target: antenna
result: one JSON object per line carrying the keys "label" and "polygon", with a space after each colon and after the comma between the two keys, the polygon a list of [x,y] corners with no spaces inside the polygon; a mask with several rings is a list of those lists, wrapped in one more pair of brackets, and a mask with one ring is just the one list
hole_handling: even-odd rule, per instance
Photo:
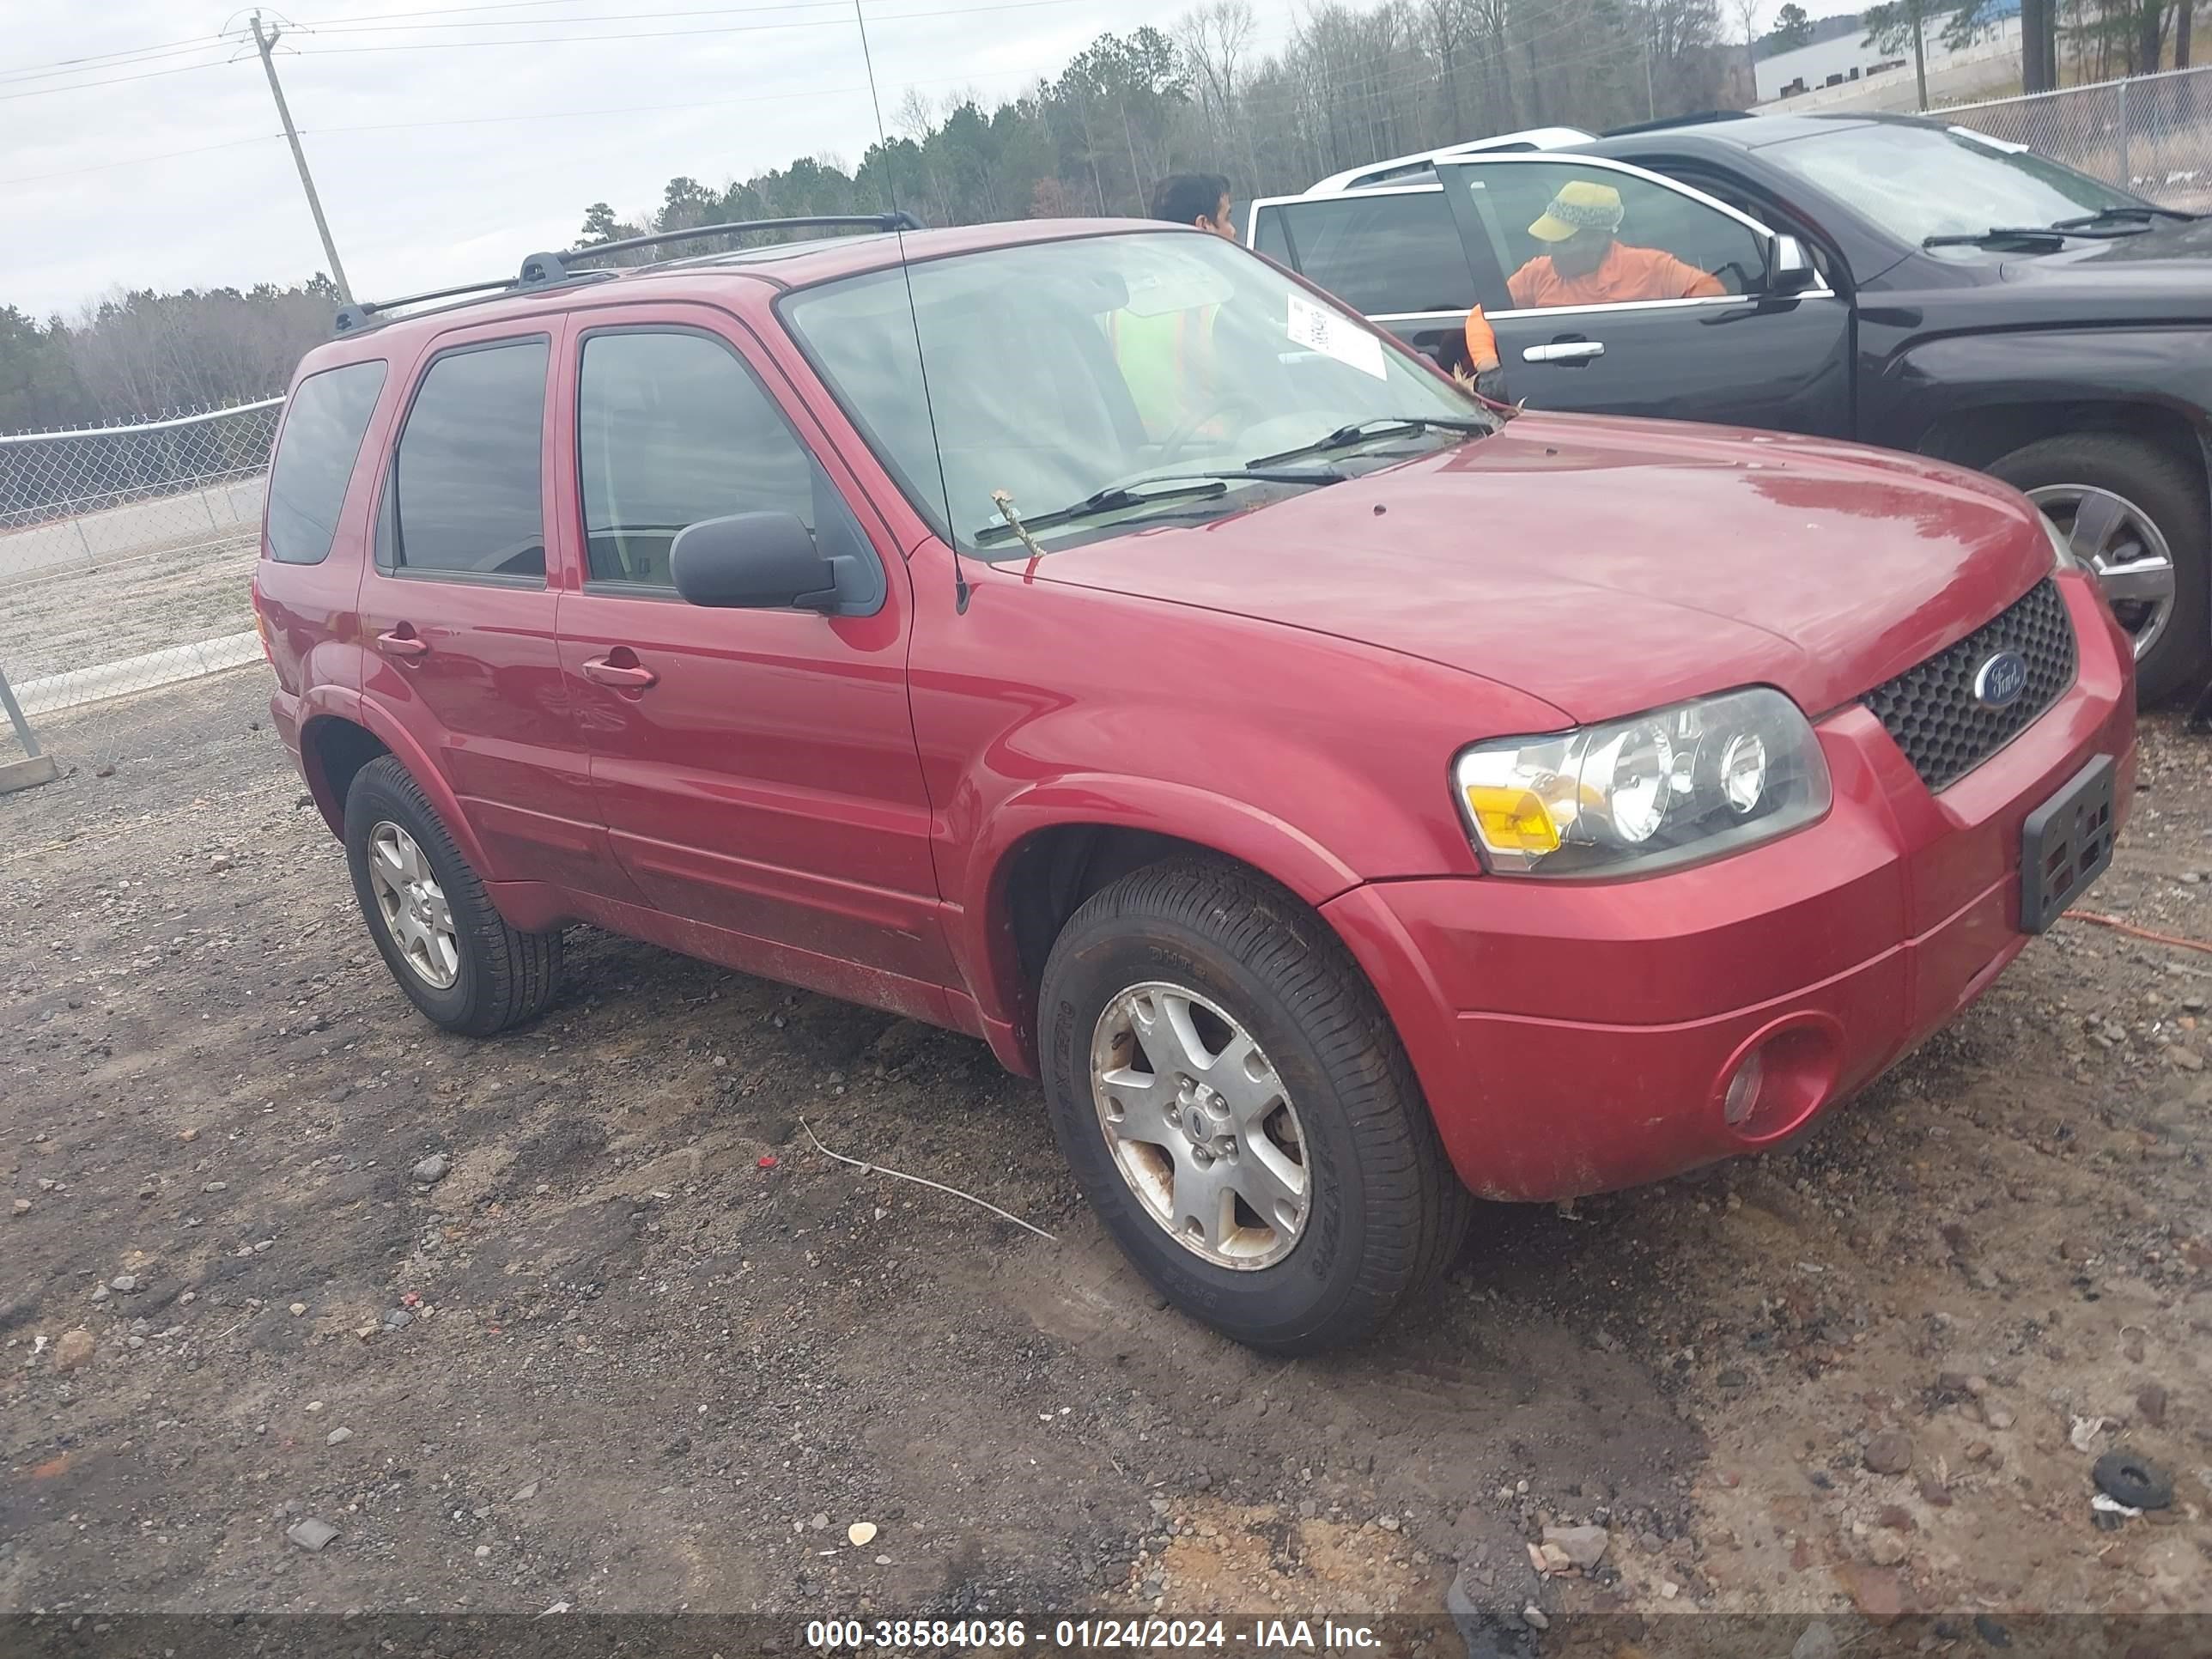
{"label": "antenna", "polygon": [[[965,615],[973,591],[966,580],[957,545],[958,532],[952,511],[941,445],[937,428],[921,333],[904,241],[904,222],[897,223],[895,232],[898,239],[900,270],[905,285],[927,416],[930,428],[944,510],[946,539],[954,562],[956,614]],[[853,0],[870,94],[885,162],[886,187],[894,221],[902,220],[896,193],[896,161],[883,118],[861,0]]]}

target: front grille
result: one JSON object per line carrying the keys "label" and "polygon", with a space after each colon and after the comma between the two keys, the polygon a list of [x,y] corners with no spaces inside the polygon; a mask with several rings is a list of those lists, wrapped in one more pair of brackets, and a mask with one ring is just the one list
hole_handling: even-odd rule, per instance
{"label": "front grille", "polygon": [[[2040,715],[2075,679],[2077,647],[2066,607],[2054,580],[2047,578],[1990,623],[1867,695],[1864,700],[1932,792],[1942,789],[1976,767]],[[2001,708],[1990,708],[1976,699],[1973,684],[1979,668],[1995,653],[2009,649],[2027,663],[2026,687],[2013,702]]]}

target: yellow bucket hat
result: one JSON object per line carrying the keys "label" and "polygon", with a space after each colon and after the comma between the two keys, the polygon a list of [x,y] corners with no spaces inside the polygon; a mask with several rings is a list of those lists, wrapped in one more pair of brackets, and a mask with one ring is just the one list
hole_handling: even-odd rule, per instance
{"label": "yellow bucket hat", "polygon": [[1530,234],[1546,242],[1562,242],[1585,228],[1617,232],[1623,222],[1624,210],[1620,192],[1613,186],[1577,179],[1565,183],[1548,204],[1545,213],[1528,227]]}

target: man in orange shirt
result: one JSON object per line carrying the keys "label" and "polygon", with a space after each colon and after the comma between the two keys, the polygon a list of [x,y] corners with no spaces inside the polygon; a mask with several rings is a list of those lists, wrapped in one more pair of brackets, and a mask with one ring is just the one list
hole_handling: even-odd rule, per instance
{"label": "man in orange shirt", "polygon": [[1726,290],[1712,276],[1660,250],[1625,246],[1616,239],[1625,215],[1619,191],[1610,185],[1577,179],[1564,185],[1528,231],[1551,250],[1530,259],[1509,278],[1509,292],[1516,308],[1577,306],[1723,295]]}

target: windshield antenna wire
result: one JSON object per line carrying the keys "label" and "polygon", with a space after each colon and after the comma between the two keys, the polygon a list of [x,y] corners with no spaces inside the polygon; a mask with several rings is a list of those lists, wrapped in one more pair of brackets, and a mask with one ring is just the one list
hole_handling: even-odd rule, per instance
{"label": "windshield antenna wire", "polygon": [[964,616],[971,597],[957,546],[958,530],[955,522],[927,374],[926,358],[902,224],[896,220],[900,211],[897,197],[896,158],[884,121],[861,1],[853,0],[870,94],[884,155],[887,195],[894,218],[894,233],[898,240],[900,269],[906,289],[927,416],[930,429],[945,514],[945,538],[954,564],[956,612]]}

